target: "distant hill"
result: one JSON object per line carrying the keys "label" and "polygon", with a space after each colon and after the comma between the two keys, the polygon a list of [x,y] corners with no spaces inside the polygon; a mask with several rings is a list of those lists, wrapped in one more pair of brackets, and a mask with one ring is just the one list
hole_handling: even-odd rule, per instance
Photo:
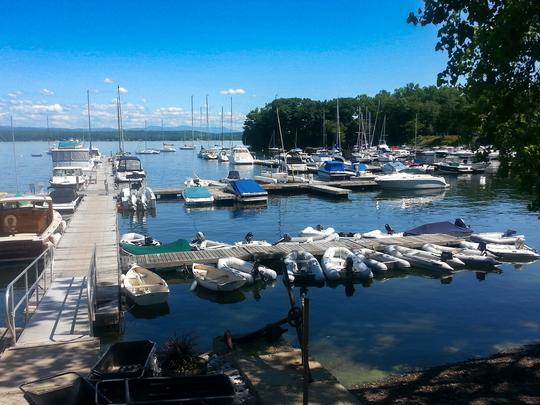
{"label": "distant hill", "polygon": [[[14,136],[16,141],[49,141],[63,140],[71,138],[81,138],[88,139],[88,129],[80,129],[53,128],[48,131],[46,128],[24,127],[16,127],[14,130]],[[182,127],[172,128],[163,128],[163,133],[160,127],[150,127],[146,129],[128,129],[124,130],[124,137],[126,141],[158,141],[162,140],[179,141],[186,141],[191,140],[192,136],[191,128]],[[92,131],[92,139],[96,141],[114,141],[118,140],[118,132],[112,128],[97,128]],[[195,140],[217,140],[221,139],[221,129],[209,128],[208,132],[197,130],[194,131],[193,136]],[[10,127],[0,127],[0,142],[10,142],[12,138]],[[242,132],[231,132],[224,132],[224,139],[242,140]]]}

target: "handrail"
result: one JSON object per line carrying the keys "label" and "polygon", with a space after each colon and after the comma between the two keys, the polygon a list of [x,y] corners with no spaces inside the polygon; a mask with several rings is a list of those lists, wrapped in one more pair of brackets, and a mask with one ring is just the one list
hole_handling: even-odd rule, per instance
{"label": "handrail", "polygon": [[88,313],[90,328],[90,335],[93,336],[93,325],[95,321],[96,299],[97,274],[96,257],[96,245],[94,245],[93,252],[91,257],[87,279],[87,293],[88,309]]}
{"label": "handrail", "polygon": [[[49,285],[52,284],[54,268],[54,246],[51,245],[35,259],[6,287],[5,298],[5,315],[6,325],[15,346],[17,342],[16,317],[17,311],[24,302],[25,323],[30,318],[29,308],[30,302],[33,301],[36,308]],[[16,283],[23,278],[24,276],[25,293],[17,303],[15,303],[14,291]],[[28,274],[32,269],[35,273],[35,280],[30,287],[29,282]],[[42,271],[40,274],[40,260],[42,263]]]}

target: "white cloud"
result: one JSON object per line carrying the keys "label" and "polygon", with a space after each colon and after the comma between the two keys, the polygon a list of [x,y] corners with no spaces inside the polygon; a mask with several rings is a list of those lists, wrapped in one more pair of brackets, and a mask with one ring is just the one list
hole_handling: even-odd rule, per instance
{"label": "white cloud", "polygon": [[128,90],[127,89],[123,87],[120,87],[118,88],[119,92],[123,94],[128,93]]}
{"label": "white cloud", "polygon": [[10,98],[14,99],[18,97],[18,94],[15,92],[11,92],[13,93],[9,93],[7,94],[9,98]]}
{"label": "white cloud", "polygon": [[43,104],[35,104],[31,106],[32,112],[37,113],[42,113],[46,112],[55,113],[60,113],[64,111],[64,110],[63,106],[57,103],[53,104],[49,104],[51,105]]}
{"label": "white cloud", "polygon": [[108,78],[105,78],[103,82],[107,84],[112,84],[113,82],[113,80],[112,79],[107,77]]}
{"label": "white cloud", "polygon": [[54,92],[46,88],[42,88],[44,89],[40,90],[40,94],[46,96],[50,96],[54,95]]}
{"label": "white cloud", "polygon": [[147,99],[143,97],[141,98],[141,102],[146,103],[147,103]]}
{"label": "white cloud", "polygon": [[243,94],[247,93],[245,92],[247,91],[241,88],[237,88],[239,89],[232,89],[222,90],[221,89],[220,94],[225,95],[230,95]]}

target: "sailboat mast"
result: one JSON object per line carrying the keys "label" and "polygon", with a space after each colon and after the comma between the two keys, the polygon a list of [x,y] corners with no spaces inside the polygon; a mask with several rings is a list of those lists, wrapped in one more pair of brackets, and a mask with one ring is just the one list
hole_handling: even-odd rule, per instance
{"label": "sailboat mast", "polygon": [[47,138],[48,142],[48,148],[50,151],[50,135],[49,120],[48,113],[46,116]]}
{"label": "sailboat mast", "polygon": [[14,116],[10,115],[10,122],[12,141],[13,153],[14,169],[15,173],[16,189],[17,194],[19,191],[19,183],[17,165],[16,152],[15,141],[14,130],[13,121],[13,117]]}
{"label": "sailboat mast", "polygon": [[337,99],[336,111],[337,131],[336,147],[339,149],[341,149],[340,135],[340,125],[339,106],[339,96]]}
{"label": "sailboat mast", "polygon": [[414,145],[414,158],[416,161],[417,153],[417,141],[418,123],[418,113],[416,113],[415,120],[415,128]]}
{"label": "sailboat mast", "polygon": [[326,148],[326,130],[325,115],[325,111],[323,111],[323,115],[322,132],[322,146],[325,150]]}
{"label": "sailboat mast", "polygon": [[91,125],[90,106],[89,90],[87,90],[87,107],[88,123],[89,143],[90,154],[91,152],[92,154],[92,138]]}
{"label": "sailboat mast", "polygon": [[221,146],[223,150],[224,144],[224,109],[222,105],[221,110]]}
{"label": "sailboat mast", "polygon": [[210,141],[209,128],[209,108],[208,99],[208,95],[206,95],[206,134],[208,142]]}
{"label": "sailboat mast", "polygon": [[191,140],[193,144],[194,142],[194,116],[193,99],[193,94],[191,97]]}
{"label": "sailboat mast", "polygon": [[230,98],[230,129],[231,133],[230,137],[231,147],[232,147],[233,140],[232,137],[233,139],[232,133],[233,135],[233,104],[232,95]]}
{"label": "sailboat mast", "polygon": [[117,88],[117,121],[118,125],[119,143],[119,151],[122,155],[123,151],[123,138],[121,116],[121,104],[119,86]]}

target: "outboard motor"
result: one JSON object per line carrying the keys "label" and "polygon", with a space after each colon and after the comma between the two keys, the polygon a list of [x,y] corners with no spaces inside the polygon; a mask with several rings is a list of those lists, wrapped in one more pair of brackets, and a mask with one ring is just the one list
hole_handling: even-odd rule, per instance
{"label": "outboard motor", "polygon": [[197,243],[199,244],[206,240],[204,233],[203,233],[199,231],[195,233],[195,240],[194,238],[193,243]]}
{"label": "outboard motor", "polygon": [[290,235],[288,234],[284,234],[282,240],[286,242],[290,242],[292,239]]}
{"label": "outboard motor", "polygon": [[466,229],[470,228],[469,227],[464,221],[463,219],[459,218],[457,218],[454,224],[458,227]]}
{"label": "outboard motor", "polygon": [[318,231],[323,231],[324,229],[325,228],[321,225],[320,224],[316,225],[315,229]]}
{"label": "outboard motor", "polygon": [[448,260],[454,259],[453,258],[453,256],[452,252],[444,251],[443,250],[440,257],[441,261],[446,262]]}
{"label": "outboard motor", "polygon": [[385,228],[387,232],[388,235],[392,235],[396,232],[394,230],[389,224],[385,224]]}
{"label": "outboard motor", "polygon": [[252,232],[248,232],[245,236],[244,239],[248,244],[252,242],[253,240],[254,234],[253,236]]}
{"label": "outboard motor", "polygon": [[145,246],[149,246],[153,244],[153,238],[150,236],[145,236],[144,240],[144,244]]}
{"label": "outboard motor", "polygon": [[511,229],[507,229],[503,234],[502,236],[505,237],[510,237],[515,235],[518,233],[515,230]]}
{"label": "outboard motor", "polygon": [[256,279],[260,276],[259,268],[259,264],[258,260],[255,260],[253,264],[253,267],[251,271],[251,274],[255,280]]}
{"label": "outboard motor", "polygon": [[487,244],[484,242],[479,242],[478,246],[478,250],[482,251],[480,252],[485,252],[487,248]]}
{"label": "outboard motor", "polygon": [[353,260],[351,257],[347,257],[346,259],[345,268],[346,277],[349,279],[351,279],[353,274]]}

